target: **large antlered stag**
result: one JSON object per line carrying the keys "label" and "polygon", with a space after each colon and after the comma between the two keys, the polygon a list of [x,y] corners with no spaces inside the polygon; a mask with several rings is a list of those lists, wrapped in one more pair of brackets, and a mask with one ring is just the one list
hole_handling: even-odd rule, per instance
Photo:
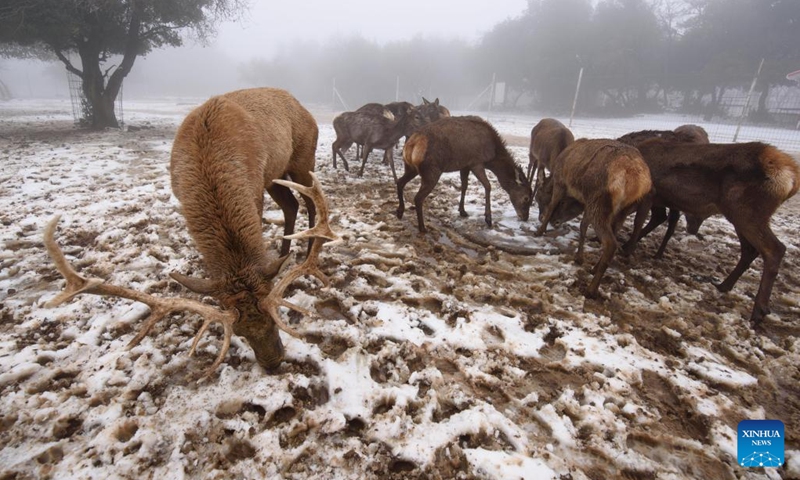
{"label": "large antlered stag", "polygon": [[[224,329],[223,346],[205,376],[212,374],[224,359],[233,333],[247,338],[259,364],[268,369],[279,366],[284,353],[278,329],[297,336],[281,319],[279,307],[284,306],[308,315],[307,311],[281,299],[285,289],[300,276],[313,275],[327,285],[328,280],[318,267],[318,257],[324,241],[338,238],[329,227],[327,202],[313,173],[317,128],[313,118],[291,95],[282,90],[261,88],[233,92],[212,98],[189,114],[179,129],[173,145],[170,168],[173,191],[181,203],[189,231],[202,255],[209,279],[193,278],[173,273],[171,277],[193,291],[214,297],[221,305],[221,309],[190,299],[157,297],[124,287],[107,284],[102,280],[82,277],[70,265],[54,240],[57,217],[45,229],[45,244],[58,269],[67,281],[64,291],[47,304],[57,306],[81,293],[116,296],[144,303],[152,312],[128,347],[138,344],[157,322],[170,314],[185,311],[201,315],[205,320],[194,339],[190,354],[194,352],[199,340],[211,323],[221,323]],[[282,257],[270,254],[262,236],[261,220],[265,188],[283,209],[286,220]],[[274,282],[288,256],[289,240],[307,237],[312,243],[305,262],[284,274],[278,283]],[[292,235],[298,203],[288,188],[294,188],[307,199],[311,229]],[[313,211],[319,214],[319,223],[313,227]]]}

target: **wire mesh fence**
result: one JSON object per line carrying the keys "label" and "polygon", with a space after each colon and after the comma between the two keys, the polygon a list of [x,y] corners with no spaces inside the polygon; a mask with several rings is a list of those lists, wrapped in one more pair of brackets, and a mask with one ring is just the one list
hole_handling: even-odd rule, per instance
{"label": "wire mesh fence", "polygon": [[[66,72],[74,122],[76,125],[88,123],[91,123],[91,118],[92,112],[90,104],[83,91],[82,78],[74,73],[67,70]],[[124,128],[125,124],[124,120],[123,99],[123,89],[121,86],[115,102],[115,112],[120,128]]]}

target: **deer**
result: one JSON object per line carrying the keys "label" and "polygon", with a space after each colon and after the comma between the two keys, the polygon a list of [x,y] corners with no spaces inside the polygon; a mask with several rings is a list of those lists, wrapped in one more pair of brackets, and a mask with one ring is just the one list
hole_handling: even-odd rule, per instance
{"label": "deer", "polygon": [[390,111],[396,118],[403,115],[407,115],[411,109],[414,105],[408,102],[402,101],[398,101],[396,102],[392,102],[384,105],[384,107]]}
{"label": "deer", "polygon": [[466,181],[471,171],[485,187],[485,222],[490,229],[492,222],[490,195],[491,187],[486,173],[487,169],[494,173],[503,189],[507,192],[518,216],[522,221],[527,221],[532,197],[531,187],[522,170],[516,163],[499,134],[490,124],[479,117],[467,116],[463,117],[447,117],[422,127],[409,138],[403,149],[404,174],[397,182],[399,205],[396,213],[397,219],[402,219],[405,208],[403,193],[407,183],[418,175],[421,177],[421,185],[414,199],[420,234],[426,233],[423,215],[423,202],[433,190],[443,173],[457,171],[461,173],[462,186],[459,212],[462,217],[468,216],[465,210]]}
{"label": "deer", "polygon": [[[396,112],[387,106],[382,104],[373,102],[373,103],[364,104],[355,111],[374,115],[383,116],[393,121],[400,116],[400,111]],[[359,143],[356,143],[356,156],[358,159],[361,155],[361,149],[363,145]],[[345,151],[349,150],[349,146],[343,150]],[[334,169],[335,167],[335,158],[334,160]]]}
{"label": "deer", "polygon": [[[120,297],[144,303],[152,310],[137,335],[128,343],[128,348],[135,346],[149,333],[157,322],[171,314],[184,311],[201,315],[205,321],[194,338],[189,354],[193,354],[200,339],[212,323],[220,323],[224,329],[223,345],[216,359],[202,377],[210,377],[224,360],[233,334],[244,337],[253,349],[258,363],[269,372],[282,362],[284,351],[278,330],[300,338],[300,334],[283,321],[278,307],[284,306],[310,316],[308,311],[282,299],[286,288],[299,277],[309,274],[329,286],[329,281],[319,267],[318,258],[325,241],[339,239],[329,226],[329,207],[313,170],[318,127],[313,118],[288,92],[279,89],[259,88],[232,92],[211,98],[188,115],[178,129],[171,152],[170,173],[173,192],[178,200],[190,234],[200,253],[208,278],[189,277],[173,272],[169,276],[192,292],[213,297],[220,306],[216,307],[189,298],[159,297],[78,274],[68,262],[54,238],[58,217],[54,218],[45,229],[45,245],[58,270],[66,280],[64,291],[46,305],[53,307],[84,293]],[[289,256],[283,242],[279,256],[269,251],[262,236],[262,215],[265,188],[283,209],[286,220],[284,240],[309,239],[310,245],[305,261],[279,277]],[[291,194],[293,188],[309,201],[309,230],[293,234],[293,210],[283,208]],[[319,222],[313,223],[311,210],[319,214]]]}
{"label": "deer", "polygon": [[534,189],[534,195],[543,182],[545,168],[552,171],[552,166],[559,154],[568,146],[574,142],[574,137],[570,130],[559,121],[552,118],[543,118],[531,129],[531,138],[529,152],[529,161],[527,172],[528,181],[532,183],[534,171],[536,172],[536,185]]}
{"label": "deer", "polygon": [[760,328],[765,316],[770,313],[769,300],[786,248],[770,229],[770,219],[781,204],[796,194],[800,185],[800,165],[789,155],[770,145],[759,142],[736,144],[675,144],[659,139],[651,139],[637,146],[651,172],[655,193],[652,204],[680,211],[703,219],[714,214],[722,214],[733,226],[740,243],[740,258],[732,271],[716,288],[721,292],[730,292],[741,276],[760,254],[763,261],[763,272],[750,316],[750,323],[753,328]]}
{"label": "deer", "polygon": [[349,172],[349,166],[342,152],[347,150],[354,143],[365,145],[362,154],[362,164],[358,175],[362,177],[367,158],[372,149],[377,148],[384,150],[384,161],[389,163],[395,183],[397,178],[393,157],[393,149],[395,145],[402,136],[410,134],[426,122],[417,108],[411,108],[407,114],[393,120],[381,115],[376,115],[363,112],[345,112],[333,119],[333,126],[336,133],[336,138],[332,145],[333,157],[333,167],[336,168],[336,159],[337,153],[342,159],[345,170]]}
{"label": "deer", "polygon": [[450,111],[447,108],[440,104],[438,97],[432,102],[423,97],[422,96],[423,103],[418,106],[423,116],[428,123],[436,121],[442,118],[451,117]]}
{"label": "deer", "polygon": [[[647,165],[636,148],[613,140],[601,139],[579,139],[566,148],[554,163],[551,174],[537,194],[537,203],[542,214],[540,218],[541,222],[534,235],[539,236],[543,235],[552,218],[565,212],[570,215],[568,209],[578,203],[583,207],[577,251],[575,257],[575,263],[580,265],[583,261],[583,248],[588,227],[592,225],[601,242],[602,253],[593,269],[593,277],[585,293],[590,299],[598,296],[600,282],[618,247],[616,233],[625,219],[632,211],[636,212],[633,234],[623,248],[626,254],[632,253],[651,203],[653,185]],[[572,199],[572,203],[564,203],[564,199]]]}
{"label": "deer", "polygon": [[[707,132],[700,126],[688,124],[677,127],[675,130],[646,130],[629,133],[618,138],[617,140],[630,145],[637,146],[648,139],[659,138],[667,142],[678,143],[709,144],[709,139]],[[640,239],[646,236],[665,221],[667,221],[667,230],[657,251],[653,258],[658,259],[662,258],[669,240],[673,234],[680,216],[681,212],[675,209],[670,209],[668,215],[666,208],[654,205],[651,209],[651,216],[649,221],[641,232]],[[698,217],[688,214],[686,218],[688,232],[694,235],[699,235],[699,229],[706,217]]]}

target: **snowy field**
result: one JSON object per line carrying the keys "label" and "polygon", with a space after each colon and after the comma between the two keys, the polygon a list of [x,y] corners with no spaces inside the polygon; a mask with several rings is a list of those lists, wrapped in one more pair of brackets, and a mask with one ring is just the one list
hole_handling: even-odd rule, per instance
{"label": "snowy field", "polygon": [[[203,270],[171,191],[167,167],[174,130],[199,100],[166,99],[125,103],[126,131],[88,132],[74,129],[68,101],[14,101],[0,104],[0,446],[0,478],[193,479],[197,478],[440,479],[753,479],[800,478],[800,201],[791,198],[772,219],[773,229],[787,247],[763,333],[754,333],[747,323],[763,265],[758,259],[730,293],[721,294],[712,286],[731,271],[740,253],[733,229],[723,218],[710,218],[701,229],[702,239],[686,234],[681,223],[662,260],[653,260],[664,228],[645,239],[631,258],[616,256],[600,285],[601,299],[583,298],[599,244],[588,243],[586,266],[572,264],[578,222],[534,239],[538,211],[533,207],[530,222],[519,222],[505,192],[496,183],[492,189],[493,229],[483,223],[483,190],[473,178],[467,198],[468,218],[458,217],[458,174],[445,175],[426,203],[427,236],[418,235],[414,211],[396,219],[397,199],[389,168],[373,153],[363,178],[332,167],[330,112],[321,112],[316,170],[331,205],[332,225],[344,241],[325,248],[321,266],[333,281],[328,289],[311,279],[297,280],[286,298],[315,312],[310,318],[290,314],[291,325],[306,334],[303,340],[284,336],[287,358],[275,375],[263,372],[246,342],[236,337],[224,363],[209,380],[196,381],[218,352],[222,330],[212,327],[193,358],[186,355],[202,319],[185,314],[160,322],[138,347],[126,350],[148,309],[121,299],[86,295],[52,310],[43,307],[64,285],[42,245],[42,228],[56,213],[63,216],[55,237],[80,273],[161,296],[190,295],[167,275]],[[736,426],[741,419],[779,419],[786,425],[786,465],[779,469],[746,469],[736,465]],[[654,127],[614,120],[613,125],[583,119],[576,123],[575,136],[601,136]],[[537,119],[497,114],[491,120],[508,138],[524,139]],[[264,235],[270,248],[277,250],[281,213],[268,200]],[[527,147],[511,146],[519,164],[527,163]],[[417,179],[406,187],[406,200],[414,197]],[[294,244],[296,258],[306,247]]]}

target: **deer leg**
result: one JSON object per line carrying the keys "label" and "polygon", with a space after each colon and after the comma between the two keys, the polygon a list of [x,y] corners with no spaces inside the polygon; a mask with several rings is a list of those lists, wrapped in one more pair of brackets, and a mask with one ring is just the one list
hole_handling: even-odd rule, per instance
{"label": "deer leg", "polygon": [[[625,255],[631,255],[634,251],[638,242],[646,216],[652,205],[652,194],[648,193],[646,196],[639,200],[635,213],[633,230],[629,239],[623,246],[622,250]],[[624,214],[619,217],[620,225],[624,220],[625,216]],[[672,225],[673,231],[674,229],[674,225]]]}
{"label": "deer leg", "polygon": [[414,202],[418,220],[418,225],[420,233],[426,233],[427,231],[424,224],[423,213],[423,206],[425,198],[430,194],[438,182],[441,173],[435,173],[433,174],[429,173],[426,175],[422,175],[421,187],[415,197]]}
{"label": "deer leg", "polygon": [[743,273],[748,269],[751,264],[758,256],[758,251],[742,234],[739,229],[735,227],[736,232],[739,239],[741,252],[739,261],[733,270],[724,281],[716,286],[720,292],[729,292],[734,286]]}
{"label": "deer leg", "polygon": [[680,217],[681,212],[673,208],[669,210],[668,223],[667,230],[662,241],[660,246],[657,252],[654,257],[658,259],[662,258],[667,244],[674,232],[678,221]]}
{"label": "deer leg", "polygon": [[488,227],[492,228],[492,221],[490,197],[491,191],[491,185],[485,171],[483,165],[478,165],[472,168],[472,171],[484,187],[485,191],[485,221]]}
{"label": "deer leg", "polygon": [[704,217],[699,217],[694,215],[686,214],[685,217],[687,225],[686,229],[688,233],[701,237],[699,233],[699,229],[705,219]]}
{"label": "deer leg", "polygon": [[399,204],[396,214],[398,219],[402,219],[404,212],[405,208],[404,195],[404,189],[408,182],[417,176],[418,172],[412,167],[404,163],[404,167],[405,169],[404,174],[397,182],[397,189]]}
{"label": "deer leg", "polygon": [[[308,230],[312,229],[315,225],[316,213],[316,205],[312,198],[303,193],[300,193],[303,199],[308,213]],[[313,187],[313,179],[310,172],[295,172],[290,175],[291,180],[299,184],[309,187]],[[307,256],[310,252],[314,241],[314,238],[309,238]]]}
{"label": "deer leg", "polygon": [[785,245],[777,239],[766,222],[754,222],[752,223],[742,223],[735,228],[741,244],[741,257],[731,274],[717,287],[719,291],[724,292],[730,291],[743,273],[747,270],[754,259],[760,254],[763,260],[763,270],[758,292],[756,296],[750,321],[756,327],[763,321],[763,317],[769,313],[769,300],[776,277],[786,249]]}
{"label": "deer leg", "polygon": [[468,180],[470,171],[468,168],[465,168],[460,171],[461,181],[461,194],[459,206],[459,213],[461,217],[467,217],[468,215],[465,209],[465,198],[468,184]]}
{"label": "deer leg", "polygon": [[651,216],[649,221],[640,234],[638,240],[642,239],[665,221],[667,220],[667,211],[666,207],[662,207],[651,207]]}
{"label": "deer leg", "polygon": [[[540,236],[544,234],[548,224],[557,206],[566,196],[566,188],[563,184],[556,182],[553,178],[553,190],[551,198],[546,208],[542,217],[540,227],[534,232],[534,236]],[[587,215],[586,210],[583,215]]]}
{"label": "deer leg", "polygon": [[[617,248],[617,241],[612,228],[610,215],[601,215],[596,218],[601,218],[606,221],[592,221],[595,231],[600,239],[602,251],[601,256],[597,263],[593,269],[594,276],[586,292],[586,296],[590,298],[594,298],[598,296],[599,284],[612,259]],[[607,205],[606,211],[610,212],[610,205]]]}
{"label": "deer leg", "polygon": [[384,151],[384,162],[388,162],[390,166],[394,182],[397,183],[398,179],[396,172],[395,167],[393,156],[393,146],[391,146]]}
{"label": "deer leg", "polygon": [[[757,231],[758,235],[752,240],[763,260],[763,270],[758,292],[756,296],[753,309],[750,320],[752,325],[755,327],[759,326],[762,321],[764,316],[770,313],[769,305],[769,301],[774,283],[786,249],[785,245],[774,235],[768,224]],[[748,237],[757,232],[747,232]]]}
{"label": "deer leg", "polygon": [[[284,237],[294,234],[293,233],[299,205],[298,201],[289,188],[284,186],[274,183],[267,188],[267,191],[276,203],[282,209],[284,216]],[[283,256],[288,254],[290,249],[291,243],[291,239],[283,238],[281,246],[280,255]]]}
{"label": "deer leg", "polygon": [[[349,171],[349,166],[341,148],[345,142],[338,139],[334,141],[332,148],[333,148],[333,164],[334,170],[336,167],[336,155],[338,154],[341,158],[343,162],[344,167],[346,171]],[[345,151],[349,149],[352,144],[352,142],[346,145]]]}
{"label": "deer leg", "polygon": [[362,147],[362,163],[361,168],[359,173],[359,177],[363,176],[365,164],[367,160],[368,156],[372,149],[372,145],[368,143],[364,143],[366,144]]}
{"label": "deer leg", "polygon": [[584,213],[580,225],[578,244],[574,262],[578,265],[581,265],[583,262],[584,244],[589,224],[589,220],[590,216]]}

